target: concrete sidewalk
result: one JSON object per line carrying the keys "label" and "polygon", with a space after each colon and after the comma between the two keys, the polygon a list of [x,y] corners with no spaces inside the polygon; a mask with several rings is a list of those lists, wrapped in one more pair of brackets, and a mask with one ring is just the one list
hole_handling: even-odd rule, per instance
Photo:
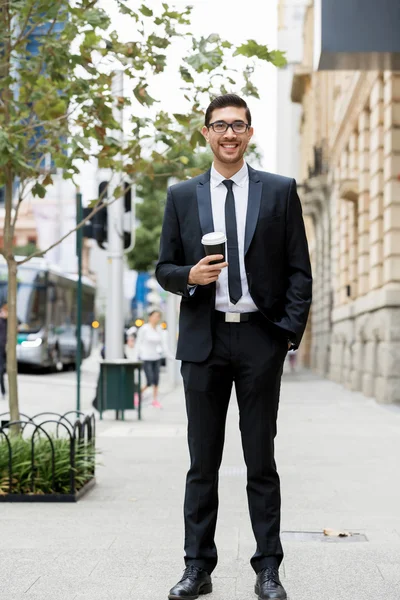
{"label": "concrete sidewalk", "polygon": [[[98,426],[98,445],[102,452],[97,487],[76,505],[38,504],[0,505],[0,566],[1,598],[5,600],[163,600],[182,572],[183,538],[182,504],[188,459],[184,402],[181,388],[171,392],[164,386],[162,411],[145,406],[143,423],[137,422],[135,413],[128,414],[126,422],[114,422],[112,412]],[[372,400],[306,373],[291,375],[284,375],[277,444],[277,461],[281,476],[283,501],[282,524],[285,558],[281,574],[291,600],[400,600],[400,408],[379,406]],[[247,508],[245,473],[239,434],[236,401],[232,398],[228,419],[225,450],[220,480],[220,506],[217,538],[220,560],[213,577],[214,591],[209,600],[250,600],[254,597],[254,575],[249,564],[254,544]],[[32,413],[38,409],[60,411],[74,409],[73,374],[21,377],[22,410]],[[308,539],[301,541],[291,532],[319,532],[328,527],[364,533],[368,541],[321,542]],[[94,369],[87,368],[84,375],[83,408],[89,410],[96,378]]]}

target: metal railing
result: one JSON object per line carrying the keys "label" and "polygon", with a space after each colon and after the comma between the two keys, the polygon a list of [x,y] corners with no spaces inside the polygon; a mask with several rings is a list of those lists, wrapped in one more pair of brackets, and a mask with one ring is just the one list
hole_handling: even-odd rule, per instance
{"label": "metal railing", "polygon": [[[18,422],[5,419],[11,413],[7,412],[0,414],[0,444],[5,444],[7,448],[8,460],[0,464],[0,501],[18,499],[17,496],[38,496],[44,499],[45,496],[69,496],[71,500],[90,482],[94,483],[95,471],[95,436],[96,428],[94,415],[87,415],[78,411],[71,411],[62,414],[51,412],[41,412],[32,417],[21,413]],[[38,439],[46,440],[50,452],[46,451],[45,462],[38,463],[36,452],[36,444]],[[29,456],[29,466],[26,462],[18,465],[17,453],[21,451],[21,446]],[[43,489],[39,481],[40,473],[45,469],[49,475]],[[20,436],[11,435],[10,428],[14,425],[20,425]],[[24,485],[21,485],[21,473],[22,465],[25,469]],[[63,441],[68,442],[69,450],[68,454],[63,447]],[[28,428],[33,428],[33,432],[27,436]],[[50,425],[54,430],[49,434]],[[69,418],[73,415],[77,418]],[[27,473],[30,468],[28,478]]]}

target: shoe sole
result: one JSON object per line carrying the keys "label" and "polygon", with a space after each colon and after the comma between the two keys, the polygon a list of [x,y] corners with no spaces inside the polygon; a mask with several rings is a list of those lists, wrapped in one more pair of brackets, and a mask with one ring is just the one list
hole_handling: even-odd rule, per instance
{"label": "shoe sole", "polygon": [[[258,585],[255,585],[255,590],[254,590],[256,595],[258,596],[258,600],[263,600],[259,594],[260,592]],[[284,594],[286,595],[276,600],[288,600],[288,597],[286,593]]]}
{"label": "shoe sole", "polygon": [[171,600],[196,600],[201,595],[212,593],[212,584],[207,584],[200,589],[198,595],[190,596],[178,596],[169,594],[168,599]]}

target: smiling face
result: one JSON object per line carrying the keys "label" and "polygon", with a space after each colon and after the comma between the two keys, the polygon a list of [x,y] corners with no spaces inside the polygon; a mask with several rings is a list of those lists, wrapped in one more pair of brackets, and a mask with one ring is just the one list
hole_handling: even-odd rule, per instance
{"label": "smiling face", "polygon": [[[203,127],[202,132],[208,142],[215,157],[216,168],[219,165],[237,165],[240,167],[243,162],[243,157],[254,131],[252,127],[248,128],[244,133],[235,133],[230,126],[225,133],[216,133],[212,127]],[[229,124],[239,121],[247,123],[246,112],[245,108],[231,106],[222,108],[214,109],[211,115],[210,123],[214,123],[218,121],[223,121]]]}

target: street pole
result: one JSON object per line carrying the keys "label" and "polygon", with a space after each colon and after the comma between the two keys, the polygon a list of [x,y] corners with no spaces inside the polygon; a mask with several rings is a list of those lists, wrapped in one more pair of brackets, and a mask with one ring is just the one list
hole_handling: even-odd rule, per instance
{"label": "street pole", "polygon": [[[76,338],[77,342],[76,355],[77,393],[76,400],[76,411],[79,412],[81,407],[81,375],[82,347],[81,338],[82,316],[82,257],[83,235],[83,228],[79,228],[76,233],[76,251],[78,262],[77,302],[77,317]],[[78,192],[76,195],[76,220],[78,225],[83,220],[82,200],[82,194]]]}
{"label": "street pole", "polygon": [[[109,185],[109,192],[108,196],[111,202],[107,208],[107,217],[108,245],[107,249],[108,277],[107,307],[105,333],[105,354],[107,360],[120,359],[124,356],[123,344],[124,318],[123,309],[124,305],[123,288],[124,255],[123,234],[124,202],[123,191],[120,198],[113,202],[113,194],[115,187],[115,183],[111,181]],[[114,73],[112,89],[114,97],[123,96],[123,71]],[[123,111],[114,108],[115,116],[123,127]],[[123,138],[122,131],[113,134],[120,137],[121,143]]]}
{"label": "street pole", "polygon": [[124,210],[123,198],[120,198],[108,206],[108,246],[107,251],[108,273],[107,308],[105,334],[105,343],[106,359],[109,360],[123,358],[123,338],[124,320],[123,307],[124,303],[123,296],[123,219]]}

